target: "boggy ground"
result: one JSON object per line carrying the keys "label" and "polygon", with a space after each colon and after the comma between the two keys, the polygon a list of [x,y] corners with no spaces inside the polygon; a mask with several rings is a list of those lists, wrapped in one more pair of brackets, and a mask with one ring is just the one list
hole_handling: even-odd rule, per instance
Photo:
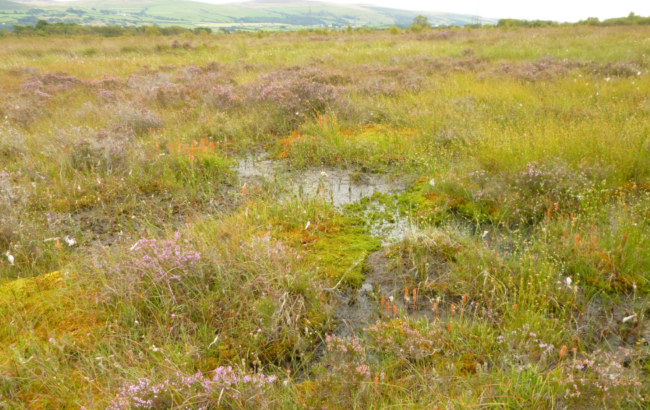
{"label": "boggy ground", "polygon": [[433,30],[417,34],[359,33],[205,36],[187,38],[193,47],[173,48],[174,37],[3,39],[0,49],[0,255],[0,408],[65,408],[527,408],[647,408],[649,399],[650,145],[648,122],[650,111],[650,31],[643,27],[561,27],[523,30]]}

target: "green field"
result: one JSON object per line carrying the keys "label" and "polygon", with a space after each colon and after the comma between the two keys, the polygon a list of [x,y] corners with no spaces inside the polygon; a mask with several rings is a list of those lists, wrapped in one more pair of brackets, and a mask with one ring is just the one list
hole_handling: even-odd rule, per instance
{"label": "green field", "polygon": [[650,395],[650,26],[593,27],[576,26],[521,29],[502,28],[314,32],[155,35],[143,33],[107,38],[94,36],[2,37],[0,45],[0,409],[648,409]]}

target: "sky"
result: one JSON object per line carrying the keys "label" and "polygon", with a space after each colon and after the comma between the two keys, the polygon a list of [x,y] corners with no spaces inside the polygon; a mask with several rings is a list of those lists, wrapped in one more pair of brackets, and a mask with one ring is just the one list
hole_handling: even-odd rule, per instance
{"label": "sky", "polygon": [[[322,0],[330,3],[353,4],[371,4],[376,6],[415,10],[449,12],[477,15],[496,18],[515,18],[532,20],[536,19],[574,22],[591,17],[597,17],[601,19],[626,16],[631,12],[644,16],[650,16],[650,0],[539,0],[535,1],[527,0],[461,0],[449,1],[427,0]],[[239,0],[197,0],[217,4],[240,2]]]}

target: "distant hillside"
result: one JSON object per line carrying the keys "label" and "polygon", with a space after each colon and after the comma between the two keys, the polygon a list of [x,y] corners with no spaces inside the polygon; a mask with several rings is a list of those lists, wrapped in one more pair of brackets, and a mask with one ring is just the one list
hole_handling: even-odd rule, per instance
{"label": "distant hillside", "polygon": [[[427,16],[432,25],[465,25],[473,22],[473,16],[447,13],[423,12],[377,7],[370,5],[343,5],[320,2],[289,0],[264,0],[218,5],[193,1],[175,0],[81,0],[62,3],[41,1],[31,2],[23,0],[23,4],[0,0],[0,10],[7,3],[7,10],[18,10],[18,13],[0,13],[0,21],[10,24],[34,24],[39,18],[52,22],[72,22],[88,25],[109,25],[132,26],[148,24],[163,26],[177,25],[189,28],[208,27],[215,29],[222,27],[254,29],[266,26],[276,29],[294,29],[298,27],[315,27],[320,26],[345,27],[349,24],[355,26],[379,27],[392,25],[409,26],[416,15],[421,14]],[[496,20],[484,18],[483,22],[495,24]]]}
{"label": "distant hillside", "polygon": [[30,8],[26,5],[6,0],[0,0],[0,10],[23,10],[28,9]]}

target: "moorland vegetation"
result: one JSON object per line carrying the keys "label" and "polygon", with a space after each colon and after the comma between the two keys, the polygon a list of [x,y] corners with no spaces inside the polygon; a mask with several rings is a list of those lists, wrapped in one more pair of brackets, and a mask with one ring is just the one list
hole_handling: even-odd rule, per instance
{"label": "moorland vegetation", "polygon": [[142,36],[7,37],[0,45],[0,408],[225,409],[516,408],[546,409],[647,408],[650,389],[650,27],[644,26],[582,26],[317,33]]}

